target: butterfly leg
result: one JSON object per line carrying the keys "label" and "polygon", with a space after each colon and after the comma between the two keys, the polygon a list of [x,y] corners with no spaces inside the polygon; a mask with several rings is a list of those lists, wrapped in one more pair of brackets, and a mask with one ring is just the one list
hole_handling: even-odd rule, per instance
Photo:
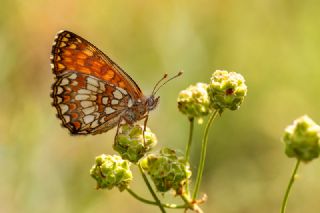
{"label": "butterfly leg", "polygon": [[118,135],[120,126],[121,124],[122,119],[123,121],[123,116],[120,116],[117,126],[116,133],[114,139],[114,143],[116,143],[116,139]]}
{"label": "butterfly leg", "polygon": [[143,134],[144,146],[146,146],[145,135],[145,133],[147,125],[148,117],[148,113],[145,117],[144,124]]}

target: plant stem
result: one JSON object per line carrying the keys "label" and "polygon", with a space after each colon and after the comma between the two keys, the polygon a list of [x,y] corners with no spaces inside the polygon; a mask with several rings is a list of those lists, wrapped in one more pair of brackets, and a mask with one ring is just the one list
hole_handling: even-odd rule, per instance
{"label": "plant stem", "polygon": [[190,153],[190,149],[192,142],[193,133],[194,123],[194,118],[189,118],[190,125],[189,130],[189,134],[188,143],[186,148],[185,159],[187,163],[189,160]]}
{"label": "plant stem", "polygon": [[194,192],[193,193],[193,200],[196,200],[202,178],[205,162],[207,145],[208,141],[208,135],[209,129],[213,121],[217,116],[218,114],[218,110],[215,110],[211,115],[209,119],[205,128],[204,135],[202,141],[201,157],[200,158],[199,166],[196,179]]}
{"label": "plant stem", "polygon": [[[194,123],[194,118],[189,118],[190,127],[189,128],[189,136],[187,145],[186,149],[185,158],[186,163],[190,162],[189,161],[190,155],[190,150],[192,142],[193,135]],[[186,192],[189,197],[190,192],[189,189],[189,180],[186,181],[185,190]]]}
{"label": "plant stem", "polygon": [[286,190],[285,195],[283,200],[281,209],[281,213],[285,213],[288,197],[292,186],[295,180],[295,177],[299,166],[301,161],[298,159],[296,163],[295,167],[293,171],[288,185]]}
{"label": "plant stem", "polygon": [[148,179],[145,174],[142,168],[141,169],[141,165],[138,165],[140,172],[149,190],[153,197],[156,202],[156,203],[159,207],[162,213],[166,213],[166,212],[159,199],[152,188],[152,187],[149,182]]}
{"label": "plant stem", "polygon": [[199,207],[197,203],[192,201],[192,200],[188,195],[184,194],[180,195],[180,196],[185,203],[185,207],[186,205],[185,209],[187,210],[188,208],[195,211],[195,212],[199,213],[203,213],[202,209]]}
{"label": "plant stem", "polygon": [[[157,205],[159,204],[153,201],[148,200],[142,197],[137,194],[132,190],[129,188],[125,189],[127,190],[129,194],[130,194],[135,198],[140,201],[144,203],[153,205]],[[185,208],[188,206],[184,205],[168,204],[162,203],[163,204],[160,204],[166,208],[178,209],[181,208]]]}

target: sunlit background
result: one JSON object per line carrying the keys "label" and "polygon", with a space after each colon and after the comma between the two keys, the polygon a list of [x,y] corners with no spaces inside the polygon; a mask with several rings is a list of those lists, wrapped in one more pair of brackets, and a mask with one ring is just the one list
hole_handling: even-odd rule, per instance
{"label": "sunlit background", "polygon": [[[128,1],[115,1],[103,0],[81,1],[0,0],[0,165],[2,170],[0,177],[0,212],[157,212],[159,208],[141,203],[125,192],[101,190],[95,190],[95,182],[89,175],[89,170],[93,164],[95,156],[104,153],[113,155],[112,144],[115,130],[96,136],[70,136],[55,115],[56,111],[51,105],[50,90],[54,77],[50,69],[49,57],[54,36],[62,28],[77,33],[97,46],[125,69],[139,85],[146,95],[150,93],[155,83],[166,72],[172,75],[183,69],[185,74],[162,88],[160,104],[156,111],[152,112],[148,125],[157,135],[159,143],[156,149],[167,146],[184,151],[188,135],[188,121],[177,109],[176,99],[179,91],[196,82],[207,82],[215,69],[224,69],[241,73],[246,79],[249,93],[239,111],[227,111],[215,121],[210,131],[208,152],[203,183],[200,192],[208,194],[208,201],[201,206],[205,212],[231,213],[263,213],[278,212],[295,160],[287,158],[284,153],[284,147],[280,140],[285,127],[298,117],[305,113],[320,123],[320,101],[319,97],[320,73],[320,4],[315,1],[280,0],[260,1],[247,0],[151,1],[142,0]],[[303,164],[289,200],[288,209],[290,213],[319,212],[320,172],[320,161],[316,160],[308,164]],[[197,125],[191,159],[193,172],[197,168],[200,146],[204,125]],[[138,172],[134,169],[134,181],[132,188],[145,197],[152,199]],[[180,200],[170,200],[170,195],[165,195],[165,200],[180,203]],[[182,210],[170,210],[167,212],[182,212]]]}

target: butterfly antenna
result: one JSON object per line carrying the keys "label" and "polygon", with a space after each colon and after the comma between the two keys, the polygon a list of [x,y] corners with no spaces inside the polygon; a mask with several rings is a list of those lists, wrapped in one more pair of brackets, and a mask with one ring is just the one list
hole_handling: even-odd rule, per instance
{"label": "butterfly antenna", "polygon": [[179,73],[172,77],[167,80],[158,87],[152,94],[156,94],[162,86],[163,86],[170,81],[182,75],[183,73],[181,70]]}
{"label": "butterfly antenna", "polygon": [[163,77],[156,83],[153,90],[151,94],[155,94],[155,91],[157,87],[162,81],[168,77],[168,75],[166,72]]}

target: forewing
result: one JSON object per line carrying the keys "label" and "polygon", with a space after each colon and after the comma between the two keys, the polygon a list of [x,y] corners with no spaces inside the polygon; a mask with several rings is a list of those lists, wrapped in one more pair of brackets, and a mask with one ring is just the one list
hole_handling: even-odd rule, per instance
{"label": "forewing", "polygon": [[101,51],[92,44],[86,40],[79,36],[71,32],[67,31],[60,31],[57,35],[54,42],[52,49],[52,53],[51,57],[52,63],[52,68],[55,75],[58,76],[66,72],[73,71],[79,72],[85,74],[91,75],[110,83],[127,91],[132,98],[138,99],[143,96],[142,92],[138,86],[130,76],[107,56]]}
{"label": "forewing", "polygon": [[109,82],[99,79],[91,75],[85,74],[81,72],[68,71],[60,74],[59,75],[53,87],[53,91],[52,95],[53,99],[53,104],[57,110],[57,115],[62,121],[63,126],[69,129],[72,134],[96,134],[104,132],[116,126],[128,105],[132,100],[126,91],[121,88],[109,83]]}

